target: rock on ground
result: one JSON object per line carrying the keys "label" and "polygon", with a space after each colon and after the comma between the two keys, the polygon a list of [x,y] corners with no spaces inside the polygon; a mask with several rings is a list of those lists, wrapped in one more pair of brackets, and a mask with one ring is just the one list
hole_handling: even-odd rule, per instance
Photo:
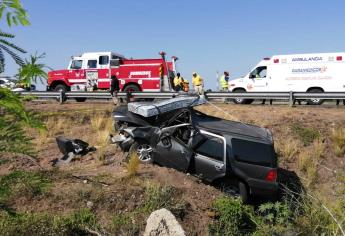
{"label": "rock on ground", "polygon": [[146,230],[145,228],[144,236],[185,236],[185,233],[181,226],[177,221],[174,215],[168,210],[164,208],[161,209],[153,212],[152,212],[147,221]]}

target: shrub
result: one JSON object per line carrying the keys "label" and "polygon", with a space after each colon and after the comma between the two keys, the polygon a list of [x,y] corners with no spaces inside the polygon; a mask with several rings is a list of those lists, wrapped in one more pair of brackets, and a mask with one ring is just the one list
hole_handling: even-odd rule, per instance
{"label": "shrub", "polygon": [[253,220],[254,218],[254,212],[252,207],[245,205],[243,205],[240,199],[236,199],[227,197],[218,198],[214,203],[213,207],[216,212],[218,217],[209,225],[209,230],[211,234],[220,235],[245,235],[254,232],[255,228],[255,224]]}
{"label": "shrub", "polygon": [[175,190],[173,187],[169,186],[164,186],[162,187],[158,185],[152,184],[147,184],[145,194],[145,202],[143,208],[144,212],[150,213],[158,209],[163,208],[171,209],[173,207],[174,203],[174,194]]}
{"label": "shrub", "polygon": [[311,144],[315,139],[320,137],[320,132],[317,130],[313,128],[308,127],[304,127],[304,126],[298,123],[294,123],[291,128],[292,128],[292,132],[301,140],[304,146],[307,146]]}
{"label": "shrub", "polygon": [[338,156],[344,156],[345,154],[345,128],[339,128],[341,129],[336,129],[332,131],[331,135],[331,139],[333,143],[335,154]]}

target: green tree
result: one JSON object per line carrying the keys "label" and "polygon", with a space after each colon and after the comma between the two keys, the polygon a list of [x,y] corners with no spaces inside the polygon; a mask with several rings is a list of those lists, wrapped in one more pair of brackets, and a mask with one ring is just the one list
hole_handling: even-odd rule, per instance
{"label": "green tree", "polygon": [[8,26],[17,25],[21,24],[21,25],[25,26],[30,25],[30,24],[26,10],[23,7],[20,0],[0,0],[0,20],[2,19],[5,14]]}
{"label": "green tree", "polygon": [[39,60],[44,58],[46,54],[37,55],[37,52],[35,55],[31,55],[29,60],[25,59],[25,62],[23,66],[19,69],[19,73],[17,75],[21,82],[25,84],[25,86],[30,87],[32,83],[33,82],[37,83],[37,79],[39,79],[42,83],[47,80],[48,76],[44,69],[46,68],[50,69],[52,69],[44,64],[40,63],[39,64]]}
{"label": "green tree", "polygon": [[12,34],[7,33],[0,31],[0,73],[4,72],[5,64],[4,51],[9,54],[18,65],[23,66],[24,64],[24,62],[19,55],[12,50],[10,49],[14,49],[17,51],[22,53],[26,53],[27,52],[23,49],[15,45],[7,40],[8,38],[12,38],[16,37]]}
{"label": "green tree", "polygon": [[9,152],[22,153],[30,155],[34,155],[34,151],[32,147],[31,139],[26,135],[25,128],[27,126],[36,128],[40,129],[44,129],[45,127],[33,113],[25,111],[24,106],[19,96],[19,95],[13,93],[9,90],[5,88],[0,88],[0,152]]}
{"label": "green tree", "polygon": [[[0,20],[6,15],[7,24],[9,27],[13,25],[21,25],[26,26],[30,24],[26,10],[23,7],[20,0],[0,0]],[[4,52],[8,53],[14,60],[18,65],[24,65],[23,61],[17,53],[18,52],[23,53],[27,52],[23,49],[8,41],[8,39],[11,39],[15,37],[13,34],[7,33],[0,30],[0,73],[4,72],[5,64]]]}

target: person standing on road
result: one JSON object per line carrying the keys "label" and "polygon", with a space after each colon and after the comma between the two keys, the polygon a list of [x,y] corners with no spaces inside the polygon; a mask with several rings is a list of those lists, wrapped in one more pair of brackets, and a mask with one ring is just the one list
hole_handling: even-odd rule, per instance
{"label": "person standing on road", "polygon": [[194,89],[199,95],[203,95],[204,91],[203,92],[204,83],[203,85],[203,80],[200,75],[199,75],[195,72],[193,72],[192,77],[192,83],[194,87]]}
{"label": "person standing on road", "polygon": [[177,91],[179,91],[183,89],[183,79],[180,75],[180,73],[177,73],[177,74],[174,78],[173,82],[174,86],[174,90]]}
{"label": "person standing on road", "polygon": [[114,105],[117,105],[118,103],[117,93],[118,93],[120,89],[119,85],[119,81],[117,77],[114,75],[112,76],[111,77],[111,82],[110,91],[113,101]]}
{"label": "person standing on road", "polygon": [[223,92],[227,92],[228,90],[229,76],[229,72],[225,71],[224,70],[224,74],[220,77],[220,83],[221,91]]}

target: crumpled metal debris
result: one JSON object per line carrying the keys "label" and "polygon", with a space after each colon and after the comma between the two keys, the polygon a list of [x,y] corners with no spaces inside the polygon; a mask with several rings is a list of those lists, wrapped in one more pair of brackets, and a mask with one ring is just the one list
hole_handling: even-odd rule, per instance
{"label": "crumpled metal debris", "polygon": [[71,162],[75,157],[75,155],[80,155],[82,156],[86,154],[91,151],[93,151],[96,149],[93,147],[89,147],[88,143],[79,139],[68,139],[64,137],[60,136],[59,135],[56,139],[57,144],[60,151],[63,155],[61,158],[58,158],[52,161],[54,166],[57,166],[63,164],[67,164]]}

